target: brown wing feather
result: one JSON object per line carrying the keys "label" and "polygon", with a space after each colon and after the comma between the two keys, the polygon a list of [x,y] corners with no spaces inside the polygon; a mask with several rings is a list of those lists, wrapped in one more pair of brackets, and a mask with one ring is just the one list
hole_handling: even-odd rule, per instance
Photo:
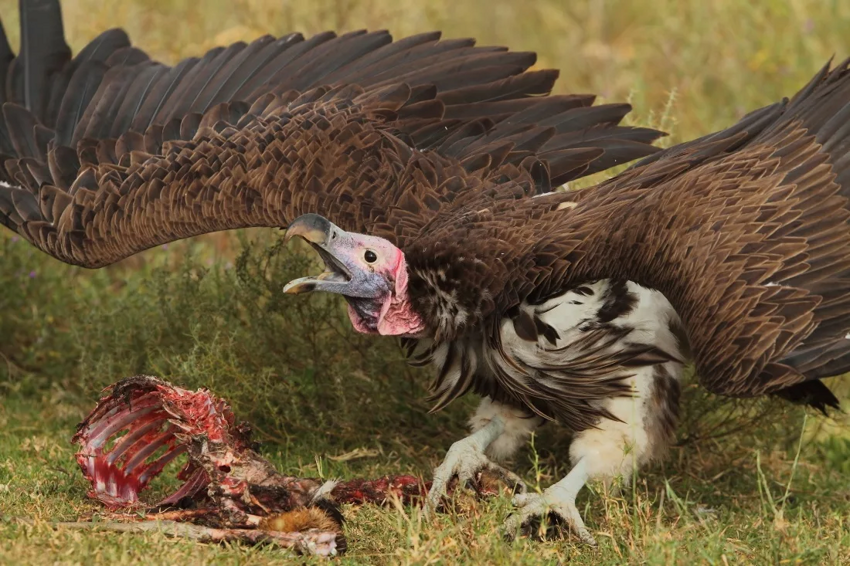
{"label": "brown wing feather", "polygon": [[[457,284],[455,290],[469,314],[467,328],[490,316],[500,317],[521,301],[537,302],[585,282],[603,278],[626,279],[662,291],[683,318],[701,381],[713,392],[740,397],[778,392],[796,398],[810,394],[826,399],[817,387],[787,389],[798,384],[850,371],[850,84],[847,61],[830,72],[826,67],[794,99],[756,111],[728,130],[659,153],[597,188],[576,194],[550,195],[509,204],[498,199],[467,205],[432,222],[430,234],[411,251],[414,273],[443,268],[447,285]],[[427,277],[410,283],[422,310],[433,308]]]}
{"label": "brown wing feather", "polygon": [[[473,39],[440,41],[438,32],[394,42],[388,32],[355,32],[338,37],[330,31],[307,39],[297,34],[278,39],[263,37],[250,44],[236,43],[168,68],[127,44],[125,34],[112,31],[102,35],[56,73],[54,60],[27,52],[15,60],[56,78],[48,87],[66,90],[58,99],[55,120],[35,112],[23,97],[13,97],[4,107],[0,143],[8,157],[0,168],[0,221],[58,259],[92,268],[104,265],[158,244],[211,231],[250,226],[284,226],[301,212],[319,212],[345,228],[385,235],[403,246],[443,209],[468,200],[491,185],[493,177],[522,180],[525,192],[545,192],[560,183],[615,163],[650,155],[659,131],[617,126],[628,109],[627,105],[591,107],[592,97],[546,97],[557,76],[557,71],[526,71],[535,61],[534,53],[515,53],[499,47],[475,47]],[[57,1],[42,0],[54,8],[53,19],[41,22],[27,33],[61,29]],[[101,47],[112,45],[116,50],[106,58]]]}

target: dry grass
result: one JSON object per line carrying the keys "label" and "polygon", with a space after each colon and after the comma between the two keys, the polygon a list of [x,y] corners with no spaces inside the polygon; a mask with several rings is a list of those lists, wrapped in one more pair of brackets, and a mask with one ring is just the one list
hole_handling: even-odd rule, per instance
{"label": "dry grass", "polygon": [[[238,414],[256,424],[271,459],[288,472],[347,477],[403,472],[427,474],[462,430],[471,398],[431,417],[422,398],[427,376],[407,368],[394,344],[354,335],[335,299],[281,297],[280,284],[304,270],[304,257],[281,251],[277,237],[263,230],[242,235],[212,236],[148,252],[107,270],[88,272],[58,264],[4,234],[0,241],[0,430],[0,563],[277,563],[288,559],[275,550],[175,542],[156,535],[132,536],[53,531],[48,523],[92,510],[66,440],[102,386],[132,373],[149,372],[188,386],[207,385],[233,402]],[[299,30],[310,34],[324,29],[389,28],[397,37],[433,29],[539,53],[539,66],[561,68],[560,92],[595,92],[608,101],[629,99],[636,106],[632,121],[671,130],[670,144],[725,127],[745,112],[793,93],[832,55],[850,56],[850,2],[809,0],[769,1],[756,4],[729,0],[706,2],[599,0],[484,0],[415,2],[411,0],[211,0],[65,0],[67,39],[76,51],[101,30],[120,24],[153,57],[173,61],[222,43]],[[810,417],[804,433],[804,412],[777,404],[724,403],[693,387],[688,388],[680,445],[666,462],[653,467],[622,497],[585,491],[579,503],[601,546],[595,553],[570,541],[505,544],[497,532],[510,507],[505,499],[468,504],[465,511],[426,525],[414,508],[348,508],[349,563],[642,563],[850,563],[850,439],[847,422]],[[566,472],[566,438],[552,427],[516,460],[516,470],[545,487]],[[17,35],[16,1],[0,0],[3,23],[14,42]],[[352,460],[333,458],[359,449],[363,457]],[[836,386],[849,398],[846,381]],[[799,438],[804,440],[795,468]]]}

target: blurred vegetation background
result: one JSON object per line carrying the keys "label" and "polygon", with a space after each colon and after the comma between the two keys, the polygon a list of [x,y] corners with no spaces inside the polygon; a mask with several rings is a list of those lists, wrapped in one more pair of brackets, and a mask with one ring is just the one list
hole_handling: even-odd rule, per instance
{"label": "blurred vegetation background", "polygon": [[[4,231],[0,237],[0,390],[7,394],[59,395],[81,403],[95,398],[100,387],[135,373],[155,374],[189,386],[204,385],[231,399],[240,415],[253,421],[268,438],[281,442],[303,427],[323,431],[316,441],[363,443],[364,435],[400,447],[424,445],[442,446],[462,428],[471,399],[437,417],[427,417],[424,393],[430,374],[406,367],[395,342],[360,336],[352,331],[338,299],[331,297],[282,297],[281,285],[307,271],[311,259],[295,250],[284,251],[274,230],[211,235],[150,251],[103,270],[88,271],[59,264]],[[63,5],[67,41],[75,52],[107,27],[124,27],[135,44],[156,58],[172,63],[219,45],[297,30],[309,35],[323,30],[390,29],[396,37],[441,28],[446,37],[473,36],[482,44],[498,44],[539,53],[538,66],[560,68],[559,92],[593,92],[605,101],[632,101],[632,123],[653,125],[671,133],[662,144],[681,142],[726,127],[748,111],[793,94],[832,56],[850,56],[850,36],[842,22],[850,22],[850,2],[806,0],[760,2],[756,7],[733,0],[706,2],[600,0],[564,1],[472,0],[467,1],[317,0],[311,2],[267,0],[125,0],[121,2],[66,0]],[[16,0],[0,0],[3,23],[13,45],[19,38]],[[704,406],[729,406],[698,392],[697,414],[713,413]],[[692,424],[704,426],[704,416]]]}
{"label": "blurred vegetation background", "polygon": [[[65,435],[90,407],[102,387],[130,374],[149,373],[188,387],[206,386],[231,401],[239,417],[249,420],[283,460],[311,464],[312,454],[350,455],[315,463],[313,470],[329,476],[414,471],[426,474],[461,433],[474,399],[466,399],[437,415],[427,415],[425,392],[430,374],[407,367],[395,342],[356,335],[339,300],[332,297],[283,297],[281,286],[311,269],[312,256],[296,249],[283,250],[279,232],[267,230],[211,235],[158,248],[96,272],[57,263],[4,230],[0,239],[0,428],[25,422],[26,436],[38,435],[42,423],[61,423]],[[538,52],[538,67],[561,69],[557,92],[596,93],[604,101],[629,101],[635,106],[629,121],[671,132],[661,143],[669,145],[727,127],[746,112],[793,94],[831,57],[850,57],[850,2],[842,0],[697,1],[561,0],[120,0],[64,0],[66,38],[74,53],[108,27],[124,27],[135,44],[155,58],[171,63],[221,44],[298,31],[309,35],[323,30],[388,29],[397,37],[440,28],[446,37],[475,37],[482,43]],[[725,470],[731,457],[718,448],[717,437],[745,449],[794,451],[804,411],[769,401],[743,403],[718,400],[692,385],[686,389],[685,421],[679,436],[688,449],[675,451],[673,469],[681,471],[716,456],[715,466]],[[846,421],[809,418],[807,453],[845,481],[850,475],[850,438]],[[565,441],[549,426],[538,444],[547,482],[566,472]],[[0,16],[13,44],[18,40],[17,0],[0,0]],[[847,379],[831,384],[848,399]],[[21,416],[21,406],[35,416],[29,422]],[[744,490],[756,490],[756,483],[744,481]],[[520,459],[520,470],[528,470],[527,458]],[[739,478],[728,483],[740,491]]]}
{"label": "blurred vegetation background", "polygon": [[[846,25],[850,18],[850,3],[843,0],[764,0],[755,4],[731,0],[697,1],[655,0],[648,2],[637,0],[309,0],[125,0],[114,2],[98,0],[66,0],[63,5],[67,38],[75,52],[104,28],[119,26],[127,30],[134,42],[156,59],[173,62],[216,46],[240,40],[248,41],[267,33],[277,36],[298,30],[308,35],[325,30],[388,29],[397,37],[438,29],[448,37],[476,37],[481,44],[496,44],[539,53],[539,66],[561,69],[560,92],[593,92],[608,100],[633,100],[640,118],[663,110],[672,92],[676,94],[674,113],[677,138],[682,139],[725,127],[749,109],[773,102],[794,92],[834,54],[841,58],[850,56],[850,37]],[[17,0],[0,0],[0,8],[7,33],[17,37]]]}

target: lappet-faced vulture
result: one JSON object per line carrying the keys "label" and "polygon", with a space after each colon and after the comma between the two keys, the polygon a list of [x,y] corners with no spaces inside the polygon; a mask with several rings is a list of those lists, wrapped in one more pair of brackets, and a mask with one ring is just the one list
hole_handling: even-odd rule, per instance
{"label": "lappet-faced vulture", "polygon": [[[288,283],[287,292],[327,291],[345,296],[352,325],[361,332],[403,337],[413,363],[435,366],[435,409],[472,390],[482,397],[469,437],[454,444],[436,474],[430,499],[436,504],[452,475],[465,479],[511,454],[541,422],[554,421],[572,431],[572,472],[540,494],[519,494],[508,527],[513,531],[549,511],[559,517],[585,541],[593,540],[575,506],[575,493],[591,478],[631,477],[635,468],[662,453],[674,435],[684,363],[693,362],[702,385],[718,394],[741,397],[775,394],[825,410],[838,402],[820,379],[850,371],[850,75],[847,63],[824,68],[794,97],[753,112],[729,129],[656,153],[656,130],[620,126],[627,104],[593,105],[592,95],[549,96],[558,72],[529,69],[536,56],[428,33],[395,41],[385,32],[269,37],[218,48],[169,68],[132,46],[122,30],[105,31],[73,58],[65,42],[58,0],[22,0],[22,51],[15,57],[3,35],[0,41],[0,72],[5,79],[0,137],[0,222],[58,260],[93,269],[160,244],[218,230],[260,226],[285,228],[310,243],[327,265],[324,273]],[[576,193],[555,190],[566,182],[638,158],[645,159],[607,182]]]}

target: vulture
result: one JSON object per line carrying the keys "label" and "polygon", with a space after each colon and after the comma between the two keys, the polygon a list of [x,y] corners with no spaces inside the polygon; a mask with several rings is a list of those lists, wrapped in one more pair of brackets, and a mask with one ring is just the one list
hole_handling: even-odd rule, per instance
{"label": "vulture", "polygon": [[[484,467],[514,477],[500,465],[545,421],[557,422],[572,434],[570,473],[540,493],[518,493],[505,527],[514,535],[543,518],[558,522],[592,545],[593,539],[575,505],[576,493],[590,480],[629,479],[639,467],[662,454],[675,435],[683,368],[692,362],[701,384],[713,393],[733,397],[777,396],[825,411],[839,403],[821,380],[850,371],[850,63],[827,64],[795,96],[754,111],[727,129],[662,151],[652,147],[661,132],[619,124],[630,109],[627,104],[595,104],[592,95],[550,95],[558,71],[532,68],[536,55],[425,33],[395,41],[386,31],[268,37],[218,48],[170,66],[152,60],[119,29],[106,30],[73,57],[64,39],[58,0],[21,0],[21,51],[15,56],[4,35],[0,40],[0,70],[4,79],[0,125],[0,222],[47,254],[71,264],[96,269],[161,244],[210,232],[247,227],[276,227],[309,243],[326,266],[323,273],[286,283],[286,293],[327,292],[343,296],[355,330],[402,339],[411,363],[436,368],[432,391],[435,411],[469,391],[481,396],[469,436],[453,444],[435,474],[428,500],[436,506],[451,479],[468,480]],[[583,191],[561,190],[566,182],[640,158],[621,174]]]}

